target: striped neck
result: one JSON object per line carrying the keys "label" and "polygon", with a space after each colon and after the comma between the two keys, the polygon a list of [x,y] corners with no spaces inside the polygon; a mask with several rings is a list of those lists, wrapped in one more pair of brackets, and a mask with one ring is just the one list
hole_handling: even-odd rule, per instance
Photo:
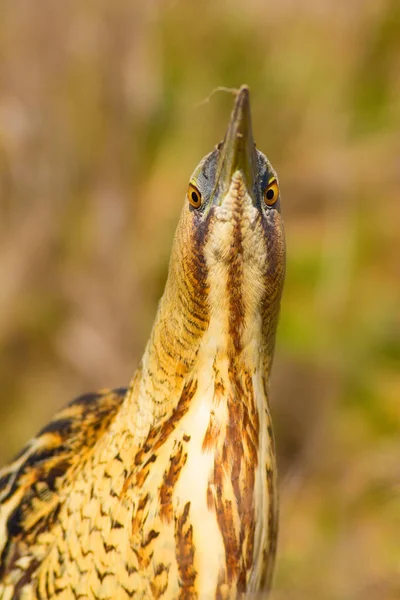
{"label": "striped neck", "polygon": [[210,210],[209,216],[195,227],[191,226],[191,216],[183,210],[174,241],[166,287],[160,303],[153,329],[139,369],[132,383],[129,405],[139,424],[136,430],[141,442],[153,424],[169,417],[179,401],[183,389],[197,367],[209,377],[210,364],[217,358],[252,372],[270,373],[284,271],[265,234],[265,224],[247,192],[240,175],[236,174],[222,208]]}

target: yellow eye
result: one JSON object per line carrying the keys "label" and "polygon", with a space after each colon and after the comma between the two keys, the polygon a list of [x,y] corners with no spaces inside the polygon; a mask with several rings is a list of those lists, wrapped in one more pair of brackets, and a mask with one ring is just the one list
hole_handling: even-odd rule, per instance
{"label": "yellow eye", "polygon": [[273,206],[276,202],[279,196],[279,187],[276,178],[272,178],[269,182],[264,192],[264,200],[265,204],[269,206]]}
{"label": "yellow eye", "polygon": [[201,195],[199,191],[194,185],[190,183],[189,186],[187,194],[188,200],[191,205],[195,208],[199,208],[201,205]]}

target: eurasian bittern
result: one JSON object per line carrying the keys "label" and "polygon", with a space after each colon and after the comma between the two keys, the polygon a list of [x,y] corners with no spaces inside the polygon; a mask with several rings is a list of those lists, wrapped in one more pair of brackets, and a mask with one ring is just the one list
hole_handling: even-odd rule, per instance
{"label": "eurasian bittern", "polygon": [[4,600],[12,598],[113,599],[134,598],[233,598],[269,589],[273,572],[277,534],[277,490],[274,445],[268,397],[268,388],[285,267],[285,246],[277,176],[267,158],[254,147],[248,87],[239,90],[224,141],[202,160],[192,175],[173,246],[168,278],[147,347],[129,388],[82,396],[60,411],[0,474],[0,597]]}

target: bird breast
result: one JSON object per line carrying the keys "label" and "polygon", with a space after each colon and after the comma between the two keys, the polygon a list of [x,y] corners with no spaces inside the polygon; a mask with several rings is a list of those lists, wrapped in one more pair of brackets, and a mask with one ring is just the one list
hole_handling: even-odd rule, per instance
{"label": "bird breast", "polygon": [[[273,563],[276,534],[276,509],[274,455],[270,421],[261,374],[229,361],[228,357],[207,356],[205,352],[190,382],[186,384],[177,407],[169,419],[151,430],[144,444],[136,453],[132,464],[132,441],[128,432],[120,432],[124,443],[115,445],[111,431],[100,450],[87,464],[75,481],[74,490],[66,502],[60,515],[60,530],[41,566],[38,580],[40,589],[64,589],[64,598],[73,597],[72,592],[87,598],[128,598],[133,594],[139,598],[236,598],[239,592],[254,592],[269,584],[265,566]],[[209,361],[206,369],[202,361]]]}

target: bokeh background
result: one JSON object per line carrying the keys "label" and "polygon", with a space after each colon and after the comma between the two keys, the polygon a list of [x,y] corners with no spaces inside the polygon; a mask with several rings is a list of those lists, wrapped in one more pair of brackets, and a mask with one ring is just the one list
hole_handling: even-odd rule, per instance
{"label": "bokeh background", "polygon": [[163,286],[174,229],[192,168],[223,136],[233,98],[224,92],[199,105],[216,86],[251,85],[255,139],[280,174],[288,252],[287,282],[283,301],[272,390],[281,484],[281,524],[274,600],[308,599],[325,600],[388,600],[400,598],[400,323],[399,319],[400,129],[400,3],[396,0],[211,1],[204,2],[115,0],[23,1],[2,3],[0,25],[0,463],[6,461],[63,404],[84,391],[127,384],[143,349]]}

